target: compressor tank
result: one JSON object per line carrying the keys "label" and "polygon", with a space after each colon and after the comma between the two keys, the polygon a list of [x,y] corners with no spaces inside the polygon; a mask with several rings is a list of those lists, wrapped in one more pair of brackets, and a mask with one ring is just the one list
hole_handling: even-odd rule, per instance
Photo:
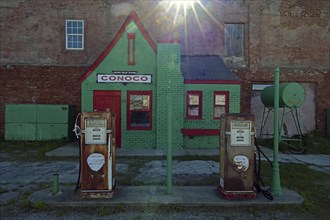
{"label": "compressor tank", "polygon": [[[279,107],[284,107],[295,108],[300,106],[304,103],[305,99],[305,91],[303,87],[303,86],[298,83],[282,83],[284,84],[280,84],[279,93]],[[269,86],[265,88],[264,88],[261,93],[261,100],[263,104],[267,107],[273,107],[274,105],[274,86]]]}

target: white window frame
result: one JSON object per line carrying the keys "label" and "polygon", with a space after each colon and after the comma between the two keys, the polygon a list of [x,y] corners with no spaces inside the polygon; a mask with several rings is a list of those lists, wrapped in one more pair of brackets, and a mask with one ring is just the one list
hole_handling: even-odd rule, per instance
{"label": "white window frame", "polygon": [[[65,25],[66,39],[66,49],[69,50],[83,50],[84,48],[84,20],[69,19],[65,21]],[[78,27],[76,33],[72,33],[75,31],[71,31],[73,32],[71,33],[68,33],[68,24],[69,22],[73,22],[82,23],[82,29],[81,33],[78,33]],[[72,47],[74,46],[69,47],[69,37],[81,37],[81,47]],[[76,41],[77,43],[78,41],[78,40]],[[71,41],[74,42],[76,42],[75,41]],[[73,28],[72,30],[74,30]]]}

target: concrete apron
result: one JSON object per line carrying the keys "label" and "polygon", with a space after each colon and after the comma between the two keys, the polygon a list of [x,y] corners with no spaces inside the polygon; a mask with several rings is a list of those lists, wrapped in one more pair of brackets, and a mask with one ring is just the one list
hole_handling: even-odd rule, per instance
{"label": "concrete apron", "polygon": [[[260,192],[255,199],[240,199],[232,200],[226,199],[219,194],[216,186],[173,186],[173,193],[168,195],[166,186],[152,185],[146,185],[144,186],[117,186],[113,198],[101,198],[91,199],[81,198],[79,190],[75,193],[75,188],[71,186],[60,187],[60,192],[53,197],[51,188],[38,191],[30,195],[29,199],[32,204],[41,202],[48,205],[58,207],[82,207],[105,206],[115,207],[119,205],[134,206],[157,205],[179,205],[183,207],[198,206],[216,206],[220,207],[233,206],[268,205],[289,204],[303,204],[303,198],[297,193],[289,189],[282,188],[282,194],[276,197],[271,201],[264,197]],[[72,143],[48,153],[47,156],[75,156],[79,155],[78,146]],[[139,152],[122,150],[117,150],[117,156],[163,156],[166,152],[154,150],[140,150]],[[194,150],[174,152],[174,155],[218,155],[218,149],[200,150]],[[272,150],[267,151],[266,154],[272,158]]]}
{"label": "concrete apron", "polygon": [[138,206],[155,205],[159,206],[174,205],[178,205],[183,207],[200,206],[207,206],[226,207],[260,205],[269,206],[283,204],[289,204],[294,205],[303,203],[303,198],[296,192],[286,189],[282,189],[282,195],[274,198],[275,199],[271,201],[265,198],[261,193],[257,193],[257,197],[254,199],[243,199],[229,200],[222,197],[218,192],[216,186],[173,186],[173,194],[166,194],[166,186],[119,186],[117,187],[113,198],[104,199],[104,198],[89,199],[81,198],[78,190],[76,193],[74,187],[67,187],[60,188],[60,194],[53,196],[51,189],[46,189],[38,191],[30,195],[29,199],[32,204],[40,203],[41,202],[47,205],[57,207],[97,207],[102,206],[111,207],[115,207],[119,205],[131,206],[133,207]]}

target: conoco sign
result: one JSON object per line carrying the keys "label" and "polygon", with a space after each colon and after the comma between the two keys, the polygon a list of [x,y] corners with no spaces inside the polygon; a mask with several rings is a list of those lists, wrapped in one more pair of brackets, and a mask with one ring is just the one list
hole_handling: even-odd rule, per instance
{"label": "conoco sign", "polygon": [[100,83],[151,83],[151,75],[134,75],[130,74],[126,75],[107,74],[98,74],[97,77],[97,82]]}

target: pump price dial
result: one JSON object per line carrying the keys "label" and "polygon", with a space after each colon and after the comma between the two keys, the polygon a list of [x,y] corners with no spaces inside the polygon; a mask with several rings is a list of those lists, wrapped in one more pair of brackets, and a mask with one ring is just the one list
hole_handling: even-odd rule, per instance
{"label": "pump price dial", "polygon": [[251,121],[231,121],[231,145],[234,146],[250,146],[251,144]]}
{"label": "pump price dial", "polygon": [[106,120],[104,119],[97,119],[89,118],[87,119],[86,120],[86,127],[106,127]]}
{"label": "pump price dial", "polygon": [[85,122],[86,132],[85,140],[85,144],[106,144],[107,140],[106,139],[106,128],[107,122],[106,124],[106,119],[102,118],[87,118]]}

